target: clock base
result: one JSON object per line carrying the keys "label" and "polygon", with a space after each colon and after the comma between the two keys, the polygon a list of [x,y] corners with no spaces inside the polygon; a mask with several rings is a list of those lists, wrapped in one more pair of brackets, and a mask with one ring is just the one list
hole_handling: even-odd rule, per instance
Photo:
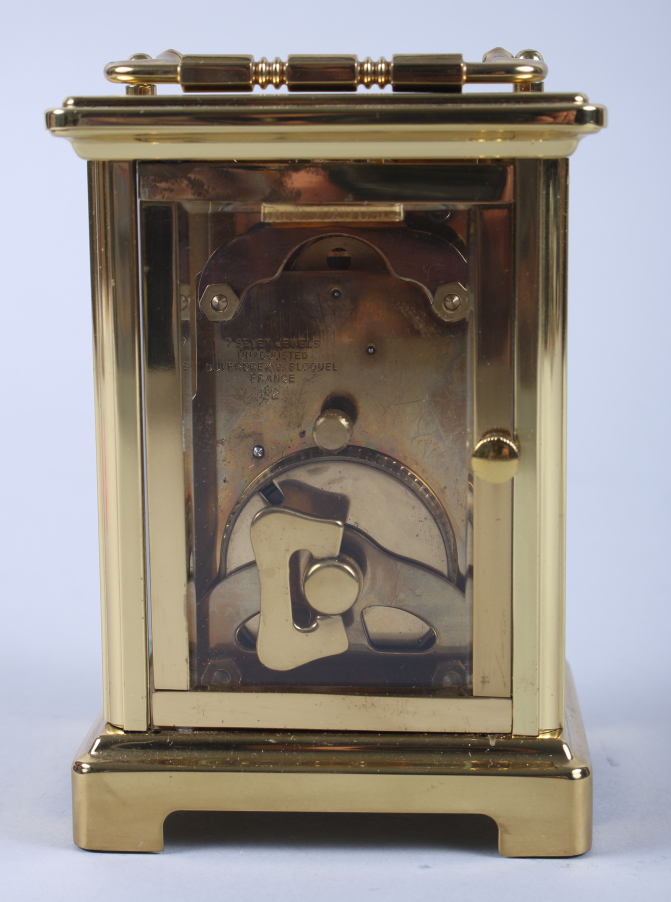
{"label": "clock base", "polygon": [[562,857],[580,855],[591,847],[592,799],[591,763],[575,694],[569,679],[565,730],[536,738],[474,734],[356,733],[249,730],[171,730],[127,732],[99,721],[89,733],[73,765],[74,838],[77,845],[88,850],[153,852],[163,850],[163,823],[171,812],[183,810],[485,814],[498,824],[500,854],[511,857]]}

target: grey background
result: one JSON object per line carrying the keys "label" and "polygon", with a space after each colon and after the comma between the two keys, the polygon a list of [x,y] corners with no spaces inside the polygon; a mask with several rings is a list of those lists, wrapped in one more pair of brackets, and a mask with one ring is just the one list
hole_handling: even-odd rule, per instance
{"label": "grey background", "polygon": [[[648,0],[628,4],[591,0],[513,5],[487,0],[467,5],[416,0],[270,3],[144,2],[100,5],[64,0],[58,3],[14,3],[3,12],[1,283],[2,303],[1,577],[0,868],[6,899],[134,899],[199,897],[253,899],[461,898],[492,893],[499,899],[561,898],[627,900],[651,890],[659,897],[671,877],[669,666],[669,429],[669,243],[668,3]],[[139,51],[244,52],[271,57],[296,52],[357,52],[361,58],[404,52],[461,52],[470,60],[494,46],[540,49],[550,66],[549,90],[583,90],[610,109],[609,129],[585,140],[573,160],[571,181],[568,646],[586,721],[595,765],[595,844],[588,856],[569,860],[507,860],[497,857],[494,831],[470,818],[183,815],[169,824],[167,852],[160,856],[93,854],[74,849],[70,837],[69,763],[101,705],[96,515],[85,162],[43,130],[42,111],[70,94],[116,93],[100,74],[104,63]]]}

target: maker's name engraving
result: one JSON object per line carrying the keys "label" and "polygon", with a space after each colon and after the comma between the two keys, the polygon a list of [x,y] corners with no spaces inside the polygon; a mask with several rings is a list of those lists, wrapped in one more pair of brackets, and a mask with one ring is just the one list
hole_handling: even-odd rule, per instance
{"label": "maker's name engraving", "polygon": [[205,360],[201,364],[206,372],[237,375],[244,374],[251,385],[261,388],[261,400],[274,400],[278,398],[278,385],[292,385],[321,373],[338,373],[340,368],[334,360],[317,359],[323,355],[322,339],[308,336],[286,337],[224,337],[219,342],[214,360]]}
{"label": "maker's name engraving", "polygon": [[320,348],[321,342],[320,338],[298,337],[283,337],[276,339],[268,337],[255,338],[247,337],[240,337],[233,339],[227,336],[223,339],[226,343],[227,351],[231,346],[235,346],[239,352],[251,350],[256,350],[270,352],[281,349],[303,349]]}
{"label": "maker's name engraving", "polygon": [[293,383],[294,374],[324,372],[339,372],[338,365],[333,361],[307,361],[283,363],[263,362],[218,361],[205,363],[205,371],[210,372],[242,372],[249,373],[251,382],[276,381],[274,382],[287,381],[287,375]]}

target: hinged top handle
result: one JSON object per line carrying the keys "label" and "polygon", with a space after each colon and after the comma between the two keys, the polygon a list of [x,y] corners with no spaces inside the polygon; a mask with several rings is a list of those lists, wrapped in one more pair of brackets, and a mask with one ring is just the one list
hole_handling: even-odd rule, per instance
{"label": "hinged top handle", "polygon": [[171,49],[153,59],[145,54],[136,54],[126,61],[108,63],[104,73],[108,80],[126,85],[128,94],[154,94],[157,84],[180,84],[184,92],[249,92],[257,85],[263,88],[273,85],[276,89],[286,84],[289,91],[355,91],[361,85],[366,87],[391,85],[394,91],[416,92],[459,92],[465,83],[512,83],[518,91],[542,91],[548,68],[537,51],[526,50],[515,56],[499,47],[487,53],[480,63],[464,62],[460,54],[394,55],[391,61],[381,58],[376,62],[369,57],[360,63],[356,55],[291,55],[285,62],[277,58],[270,62],[264,57],[257,61],[249,55],[183,55]]}

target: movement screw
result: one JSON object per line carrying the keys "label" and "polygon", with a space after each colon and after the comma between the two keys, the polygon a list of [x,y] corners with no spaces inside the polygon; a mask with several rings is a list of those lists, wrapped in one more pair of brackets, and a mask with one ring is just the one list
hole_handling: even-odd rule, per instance
{"label": "movement screw", "polygon": [[461,300],[458,295],[454,294],[447,294],[443,302],[444,308],[449,311],[453,311],[458,310],[461,306]]}
{"label": "movement screw", "polygon": [[211,301],[211,305],[214,311],[218,312],[222,312],[226,310],[228,306],[228,299],[223,295],[215,295]]}

